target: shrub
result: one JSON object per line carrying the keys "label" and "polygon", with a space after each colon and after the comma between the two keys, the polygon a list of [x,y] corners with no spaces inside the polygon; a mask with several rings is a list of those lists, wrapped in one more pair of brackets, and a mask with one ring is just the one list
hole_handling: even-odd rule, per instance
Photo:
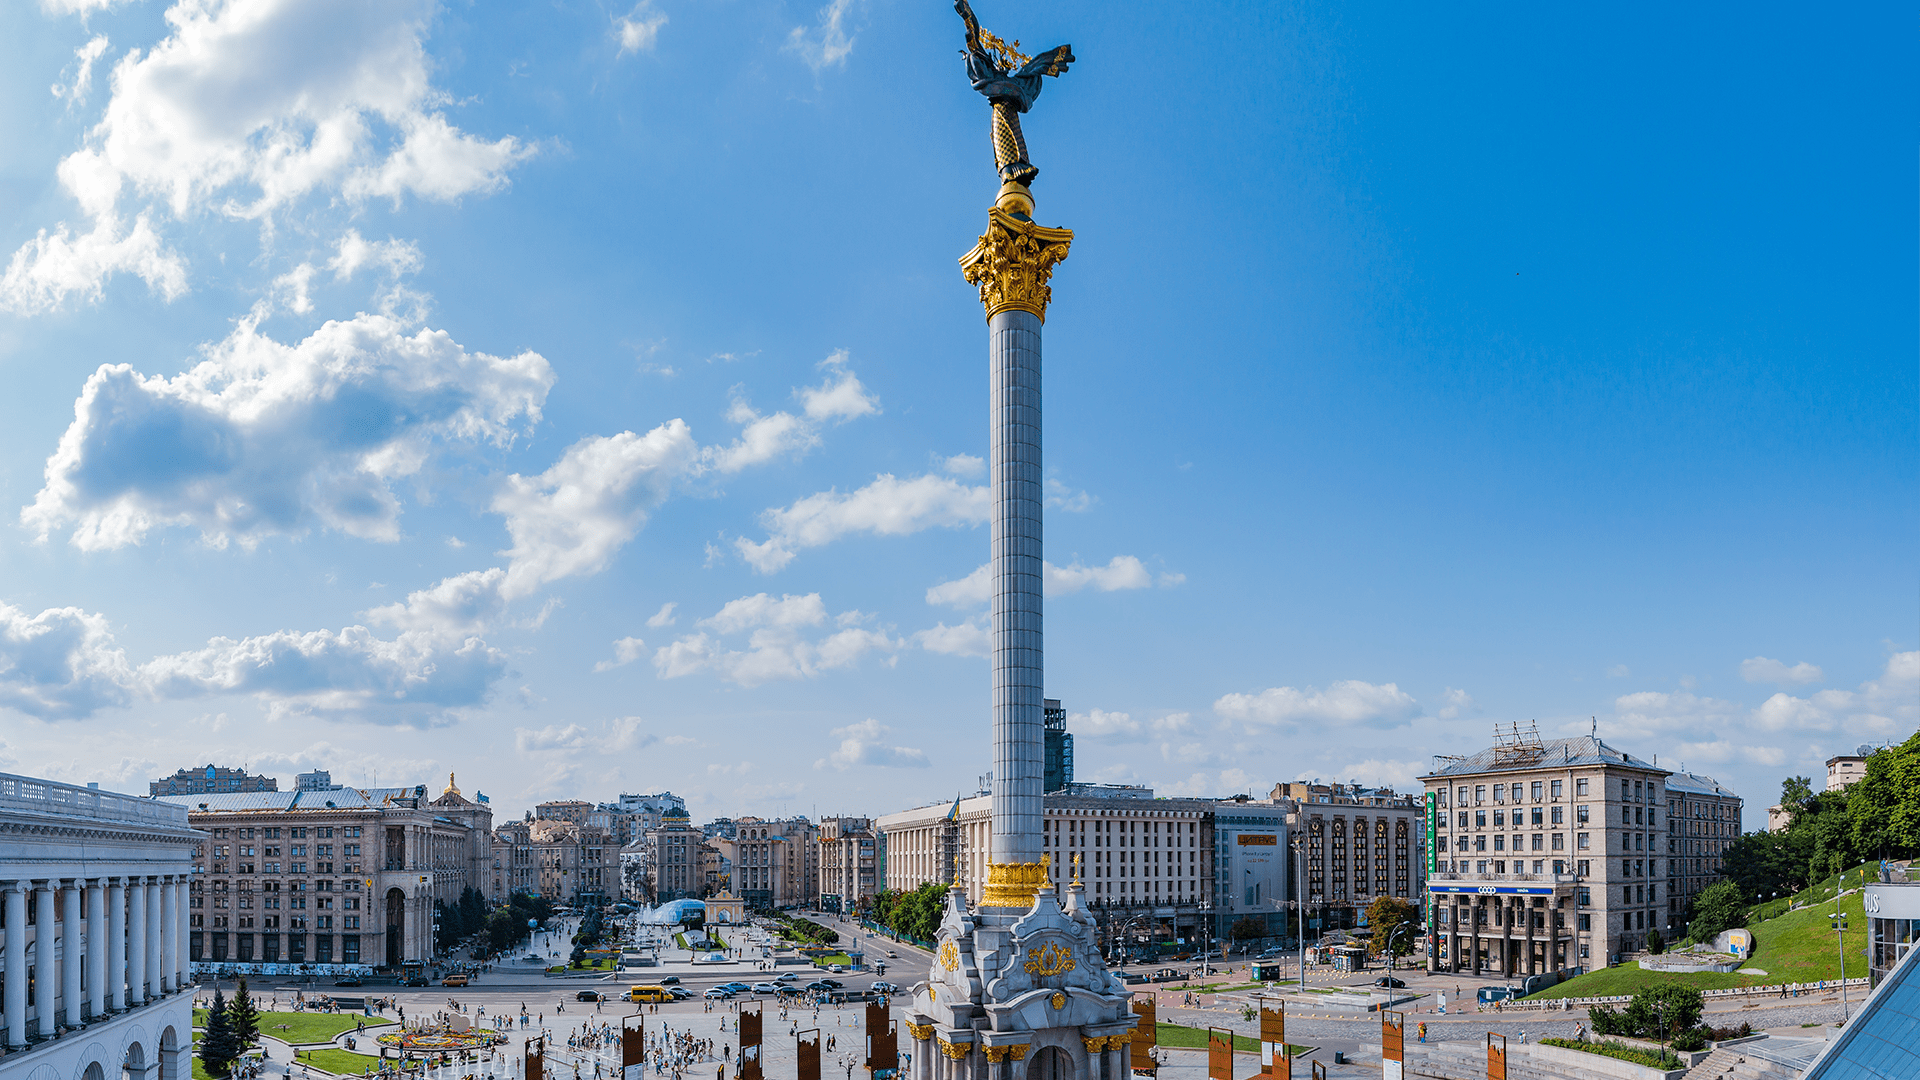
{"label": "shrub", "polygon": [[1709,1025],[1702,1025],[1700,1029],[1710,1041],[1719,1042],[1749,1037],[1753,1034],[1753,1030],[1748,1022],[1743,1021],[1737,1025],[1725,1027],[1716,1027]]}
{"label": "shrub", "polygon": [[1680,1032],[1673,1037],[1670,1044],[1673,1049],[1683,1051],[1695,1051],[1704,1049],[1708,1041],[1707,1033],[1698,1027]]}
{"label": "shrub", "polygon": [[1648,932],[1646,939],[1646,946],[1648,953],[1656,955],[1661,954],[1665,948],[1664,939],[1656,928]]}
{"label": "shrub", "polygon": [[1541,1044],[1562,1047],[1605,1056],[1665,1070],[1679,1069],[1684,1065],[1678,1057],[1670,1053],[1658,1053],[1628,1046],[1617,1042],[1579,1042],[1569,1038],[1541,1038]]}

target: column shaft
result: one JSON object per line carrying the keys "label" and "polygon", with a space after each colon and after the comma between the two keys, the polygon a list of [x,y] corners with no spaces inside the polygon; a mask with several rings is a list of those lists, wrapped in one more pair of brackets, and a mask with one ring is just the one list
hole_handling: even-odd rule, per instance
{"label": "column shaft", "polygon": [[108,1009],[114,1012],[124,1011],[127,1006],[127,967],[128,953],[126,907],[126,889],[122,879],[109,879],[106,891],[106,904],[107,931],[103,943],[107,969],[105,987]]}
{"label": "column shaft", "polygon": [[56,1025],[58,994],[55,962],[57,955],[55,895],[50,882],[34,884],[35,925],[34,1002],[36,1013],[36,1030],[42,1037],[54,1035]]}
{"label": "column shaft", "polygon": [[7,1045],[17,1047],[27,1043],[26,1023],[27,975],[26,948],[26,897],[22,881],[9,881],[0,886],[0,891],[4,891],[5,917],[5,945],[4,1006]]}
{"label": "column shaft", "polygon": [[178,989],[192,986],[190,944],[190,877],[183,875],[177,879],[175,887],[176,899],[175,940],[173,965],[175,972],[175,984]]}
{"label": "column shaft", "polygon": [[991,860],[1000,863],[1033,863],[1041,857],[1043,740],[1041,385],[1041,319],[1030,312],[1008,308],[989,320],[991,380],[990,483],[993,500],[990,559],[993,672],[993,755]]}
{"label": "column shaft", "polygon": [[160,986],[163,992],[171,992],[178,988],[177,975],[180,936],[178,927],[179,911],[177,885],[175,881],[169,878],[163,880],[159,887],[161,891],[161,917],[159,927],[161,942]]}
{"label": "column shaft", "polygon": [[126,953],[127,975],[127,1004],[131,1006],[144,1004],[147,998],[145,989],[146,973],[146,938],[147,928],[144,878],[131,878],[126,885],[127,903],[127,948]]}
{"label": "column shaft", "polygon": [[86,906],[87,910],[86,943],[88,1015],[97,1019],[105,1016],[105,990],[107,982],[107,939],[105,890],[100,879],[90,879],[87,886]]}
{"label": "column shaft", "polygon": [[83,1021],[85,1000],[82,988],[82,964],[83,952],[81,926],[81,898],[77,880],[63,887],[60,894],[61,904],[61,921],[60,926],[62,970],[61,984],[62,1020],[69,1027],[78,1027]]}
{"label": "column shaft", "polygon": [[146,945],[146,956],[147,996],[149,1000],[157,998],[162,994],[162,969],[163,945],[166,934],[163,930],[161,914],[163,885],[157,879],[150,879],[145,890],[145,905],[147,930]]}

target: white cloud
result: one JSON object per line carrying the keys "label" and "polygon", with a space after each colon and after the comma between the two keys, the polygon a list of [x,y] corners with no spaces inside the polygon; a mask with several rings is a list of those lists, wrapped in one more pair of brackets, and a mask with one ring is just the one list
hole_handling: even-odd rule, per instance
{"label": "white cloud", "polygon": [[929,588],[925,593],[926,602],[931,605],[944,605],[958,607],[974,606],[986,604],[990,598],[991,581],[989,564],[982,564],[963,578],[947,581]]}
{"label": "white cloud", "polygon": [[94,65],[109,47],[109,39],[104,35],[97,35],[75,50],[76,61],[75,73],[71,82],[63,84],[56,83],[50,88],[53,96],[67,99],[70,108],[83,103],[90,91]]}
{"label": "white cloud", "polygon": [[51,15],[79,14],[85,16],[95,11],[108,10],[126,0],[40,0],[41,9]]}
{"label": "white cloud", "polygon": [[871,718],[856,724],[834,729],[831,733],[842,740],[838,748],[827,757],[816,762],[815,768],[831,767],[841,771],[860,765],[894,768],[926,768],[931,765],[926,754],[918,749],[886,745],[886,737],[892,730]]}
{"label": "white cloud", "polygon": [[1290,687],[1269,688],[1257,694],[1230,693],[1215,701],[1214,710],[1223,717],[1240,721],[1250,726],[1316,724],[1389,728],[1403,726],[1420,713],[1418,702],[1392,683],[1377,685],[1358,680],[1343,680],[1330,683],[1324,692],[1310,687],[1303,691]]}
{"label": "white cloud", "polygon": [[834,0],[819,11],[817,24],[812,27],[794,27],[789,34],[786,49],[797,54],[816,72],[831,66],[844,66],[846,59],[853,49],[854,37],[846,28],[855,0]]}
{"label": "white cloud", "polygon": [[796,392],[801,400],[805,414],[810,420],[843,423],[862,416],[877,414],[880,410],[877,399],[868,393],[858,378],[846,367],[849,357],[847,350],[837,350],[818,366],[831,372],[819,387],[801,389]]}
{"label": "white cloud", "polygon": [[[1609,735],[1624,740],[1648,740],[1670,734],[1694,734],[1722,727],[1740,716],[1743,709],[1735,702],[1697,695],[1684,690],[1675,692],[1645,691],[1618,696],[1615,702],[1615,723],[1609,726]],[[1584,721],[1568,723],[1566,730],[1585,732],[1586,725]]]}
{"label": "white cloud", "polygon": [[348,281],[364,266],[381,266],[389,276],[394,278],[419,272],[424,267],[424,258],[415,243],[391,238],[385,241],[368,241],[355,229],[349,228],[336,243],[335,254],[326,264],[337,280]]}
{"label": "white cloud", "polygon": [[1126,713],[1105,711],[1095,708],[1084,714],[1074,713],[1068,716],[1068,729],[1077,735],[1099,738],[1125,738],[1142,733],[1143,725]]}
{"label": "white cloud", "polygon": [[1347,778],[1357,780],[1366,785],[1391,787],[1404,791],[1421,787],[1417,777],[1426,771],[1426,764],[1419,761],[1404,761],[1370,758],[1345,766],[1341,773]]}
{"label": "white cloud", "polygon": [[596,672],[603,672],[632,663],[645,655],[646,645],[642,639],[635,637],[626,637],[613,641],[614,659],[597,662],[592,669]]}
{"label": "white cloud", "polygon": [[208,542],[253,544],[275,534],[299,535],[317,526],[379,541],[397,539],[400,508],[389,481],[418,472],[435,443],[456,440],[509,444],[522,426],[535,424],[554,376],[546,360],[531,351],[506,359],[465,350],[444,333],[422,329],[410,336],[385,316],[362,314],[349,321],[330,321],[294,346],[260,335],[246,319],[227,338],[203,349],[204,361],[174,378],[139,375],[129,364],[103,365],[90,377],[75,405],[75,418],[46,464],[45,485],[20,518],[41,537],[72,525],[71,543],[87,551],[137,544],[156,526],[196,527]]}
{"label": "white cloud", "polygon": [[181,220],[209,210],[227,217],[261,219],[310,195],[327,192],[350,203],[383,197],[397,204],[408,194],[444,201],[501,187],[509,170],[532,152],[512,136],[490,141],[467,135],[450,124],[442,110],[450,99],[431,85],[423,39],[434,8],[424,0],[180,0],[164,14],[171,34],[148,51],[132,51],[113,67],[111,100],[84,145],[61,164],[59,177],[95,225],[80,259],[72,243],[49,243],[45,233],[18,251],[0,288],[0,302],[19,311],[45,310],[73,293],[97,296],[103,279],[117,271],[133,271],[170,299],[184,290],[184,268],[176,254],[162,252],[141,212],[135,233],[120,239],[117,208],[123,200],[143,200]]}
{"label": "white cloud", "polygon": [[[682,637],[656,651],[653,662],[660,678],[677,678],[710,669],[726,680],[748,687],[772,680],[813,678],[826,671],[851,666],[870,653],[893,654],[907,643],[889,636],[885,629],[869,630],[860,625],[868,617],[854,610],[830,618],[819,594],[771,596],[763,593],[731,601],[712,617],[701,621],[702,631]],[[743,650],[726,645],[725,637],[748,635]]]}
{"label": "white cloud", "polygon": [[1475,710],[1475,703],[1472,697],[1465,691],[1447,687],[1442,696],[1443,705],[1436,715],[1441,719],[1454,719]]}
{"label": "white cloud", "polygon": [[1821,668],[1810,663],[1803,662],[1790,666],[1781,661],[1762,657],[1753,657],[1742,661],[1740,670],[1743,680],[1750,683],[1773,683],[1779,685],[1801,685],[1824,681],[1824,673]]}
{"label": "white cloud", "polygon": [[273,279],[270,291],[273,298],[295,313],[304,314],[311,312],[314,306],[309,296],[309,288],[316,269],[309,263],[301,262],[291,270]]}
{"label": "white cloud", "polygon": [[669,22],[666,14],[653,10],[647,0],[642,0],[630,13],[615,20],[614,33],[620,44],[618,55],[623,56],[633,53],[652,50],[657,40],[660,29]]}
{"label": "white cloud", "polygon": [[515,727],[515,749],[521,753],[564,750],[576,750],[584,748],[588,741],[588,731],[581,725],[570,723],[563,726],[549,724],[539,729]]}
{"label": "white cloud", "polygon": [[944,459],[942,469],[953,476],[969,479],[985,476],[986,464],[982,457],[961,453]]}
{"label": "white cloud", "polygon": [[1193,772],[1184,779],[1154,784],[1158,792],[1167,797],[1188,797],[1195,798],[1226,797],[1238,793],[1249,793],[1255,784],[1253,776],[1245,770],[1237,767],[1217,771],[1207,770]]}
{"label": "white cloud", "polygon": [[506,553],[511,559],[501,593],[510,599],[530,593],[543,584],[572,575],[598,573],[644,524],[649,512],[666,498],[673,483],[685,473],[696,458],[695,444],[685,422],[675,419],[641,436],[629,431],[611,437],[593,436],[574,444],[556,464],[537,477],[509,476],[493,500],[493,510],[504,515],[514,546]]}
{"label": "white cloud", "polygon": [[1077,513],[1087,511],[1095,500],[1085,491],[1074,491],[1056,479],[1048,478],[1043,485],[1045,491],[1044,504],[1047,508]]}
{"label": "white cloud", "polygon": [[1857,691],[1821,690],[1804,699],[1781,692],[1773,695],[1751,714],[1753,723],[1762,730],[1828,731],[1837,728],[1850,734],[1887,736],[1920,726],[1920,650],[1891,654],[1880,677],[1863,683]]}
{"label": "white cloud", "polygon": [[[1103,566],[1086,566],[1077,561],[1064,568],[1043,561],[1043,592],[1048,598],[1069,595],[1090,586],[1102,592],[1146,588],[1154,584],[1153,579],[1137,557],[1116,556]],[[989,565],[983,564],[965,577],[942,583],[927,589],[926,600],[930,604],[960,607],[983,605],[990,599],[991,582]],[[1170,587],[1184,581],[1184,575],[1162,575],[1162,587]]]}
{"label": "white cloud", "polygon": [[768,509],[759,518],[771,535],[758,545],[742,537],[735,540],[736,551],[760,573],[771,573],[785,567],[801,549],[822,546],[848,535],[864,533],[881,536],[904,536],[929,528],[984,524],[991,506],[987,488],[963,485],[949,478],[926,475],[902,481],[890,474],[881,474],[869,485],[844,495],[833,489],[804,498],[785,508]]}
{"label": "white cloud", "polygon": [[1608,668],[1606,672],[1608,677],[1619,678],[1628,677],[1631,673],[1630,668],[1624,664],[1615,664]]}
{"label": "white cloud", "polygon": [[987,628],[982,621],[969,620],[951,627],[939,622],[935,627],[919,631],[912,635],[911,641],[928,651],[943,654],[984,658],[990,655],[991,643]]}
{"label": "white cloud", "polygon": [[499,592],[507,573],[497,567],[480,571],[471,571],[446,578],[431,588],[410,592],[405,602],[374,608],[364,614],[377,625],[389,625],[401,630],[431,633],[449,637],[461,637],[484,632],[502,613],[505,603]]}
{"label": "white cloud", "polygon": [[674,625],[675,619],[673,612],[677,606],[677,602],[670,601],[663,604],[657,612],[646,621],[646,625],[651,628],[660,628]]}
{"label": "white cloud", "polygon": [[0,705],[43,719],[66,719],[86,716],[103,707],[128,705],[132,700],[133,676],[123,651],[116,646],[106,617],[71,607],[46,609],[34,616],[0,601]]}

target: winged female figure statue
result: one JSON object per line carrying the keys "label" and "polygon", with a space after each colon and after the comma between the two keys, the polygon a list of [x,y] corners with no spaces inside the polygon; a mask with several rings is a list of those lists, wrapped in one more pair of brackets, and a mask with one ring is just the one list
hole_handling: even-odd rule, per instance
{"label": "winged female figure statue", "polygon": [[966,65],[973,88],[988,99],[992,107],[992,138],[998,172],[1003,180],[1030,186],[1039,170],[1030,163],[1018,116],[1028,111],[1042,90],[1042,76],[1059,77],[1075,59],[1069,45],[1059,45],[1031,58],[1019,52],[1017,39],[1010,45],[980,27],[967,0],[956,0],[955,7],[966,25]]}

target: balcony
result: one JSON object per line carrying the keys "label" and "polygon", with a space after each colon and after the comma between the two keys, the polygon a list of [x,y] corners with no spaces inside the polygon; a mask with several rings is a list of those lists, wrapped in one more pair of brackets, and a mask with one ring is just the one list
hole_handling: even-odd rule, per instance
{"label": "balcony", "polygon": [[1435,871],[1427,875],[1428,882],[1455,882],[1475,884],[1525,883],[1534,884],[1575,884],[1581,880],[1577,874],[1551,874],[1512,873],[1506,874]]}

